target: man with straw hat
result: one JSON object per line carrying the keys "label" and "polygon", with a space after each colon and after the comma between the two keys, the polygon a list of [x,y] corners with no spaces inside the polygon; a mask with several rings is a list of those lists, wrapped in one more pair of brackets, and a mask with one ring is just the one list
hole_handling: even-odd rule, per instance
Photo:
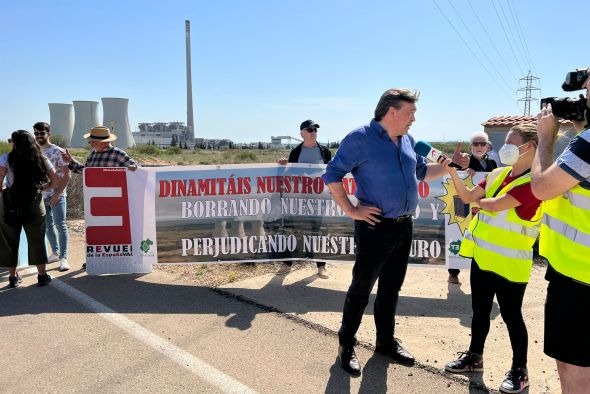
{"label": "man with straw hat", "polygon": [[[131,171],[135,171],[138,166],[137,162],[127,155],[125,151],[111,145],[111,141],[115,141],[117,137],[111,131],[108,127],[100,126],[91,128],[90,132],[84,135],[92,149],[84,165],[73,159],[67,148],[62,155],[63,161],[68,164],[68,168],[76,173],[81,173],[85,167],[126,167]],[[86,267],[86,262],[81,266],[84,270]]]}
{"label": "man with straw hat", "polygon": [[68,165],[69,169],[76,173],[81,173],[84,167],[125,167],[134,172],[138,166],[137,162],[127,155],[125,151],[111,145],[110,142],[117,139],[116,135],[112,133],[108,127],[100,126],[96,126],[91,129],[89,133],[83,135],[88,141],[92,149],[84,165],[73,159],[67,148],[63,158]]}

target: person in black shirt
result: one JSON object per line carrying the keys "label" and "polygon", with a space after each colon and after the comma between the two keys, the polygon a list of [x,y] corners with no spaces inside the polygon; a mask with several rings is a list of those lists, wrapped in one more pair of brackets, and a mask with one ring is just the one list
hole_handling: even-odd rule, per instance
{"label": "person in black shirt", "polygon": [[468,168],[476,172],[489,172],[498,167],[496,161],[488,157],[488,148],[490,144],[488,136],[485,132],[476,132],[471,136],[470,150],[471,148],[470,160]]}
{"label": "person in black shirt", "polygon": [[[327,146],[322,145],[317,142],[317,135],[320,125],[309,119],[301,123],[300,128],[300,134],[304,141],[294,148],[290,153],[288,160],[284,158],[279,159],[278,163],[284,165],[288,163],[299,163],[322,164],[327,164],[331,159],[331,153]],[[327,272],[325,262],[316,262],[319,277],[326,280],[329,276]],[[285,261],[283,265],[277,272],[278,275],[285,275],[291,271],[292,261]],[[320,229],[316,222],[312,227],[311,231],[316,232]]]}
{"label": "person in black shirt", "polygon": [[[487,153],[489,149],[490,143],[488,136],[485,132],[474,132],[471,138],[469,160],[469,164],[466,170],[472,177],[477,172],[489,172],[498,167],[496,162],[488,157]],[[448,269],[449,275],[448,282],[454,284],[460,284],[458,276],[461,270],[457,269]]]}

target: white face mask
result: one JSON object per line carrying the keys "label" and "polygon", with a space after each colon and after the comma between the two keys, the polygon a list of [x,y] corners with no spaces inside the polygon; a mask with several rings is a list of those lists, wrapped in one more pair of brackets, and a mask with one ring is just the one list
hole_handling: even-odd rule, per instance
{"label": "white face mask", "polygon": [[[498,153],[501,163],[507,165],[511,165],[515,164],[520,156],[523,156],[519,152],[519,148],[525,144],[518,146],[511,144],[504,144]],[[524,155],[526,153],[526,152],[522,154]]]}

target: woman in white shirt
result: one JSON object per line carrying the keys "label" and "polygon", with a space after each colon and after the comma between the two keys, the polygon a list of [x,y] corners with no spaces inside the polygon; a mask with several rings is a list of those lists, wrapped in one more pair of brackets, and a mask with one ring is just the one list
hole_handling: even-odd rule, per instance
{"label": "woman in white shirt", "polygon": [[51,277],[46,273],[47,253],[45,242],[45,209],[42,197],[41,190],[54,187],[59,183],[59,179],[53,166],[42,154],[33,136],[24,129],[13,132],[9,141],[12,145],[12,151],[0,157],[0,185],[4,183],[5,177],[7,188],[2,190],[2,199],[0,199],[0,266],[7,267],[9,271],[9,287],[18,287],[22,280],[17,271],[19,240],[23,228],[27,237],[29,265],[36,265],[38,272],[38,286],[45,286],[51,281]]}

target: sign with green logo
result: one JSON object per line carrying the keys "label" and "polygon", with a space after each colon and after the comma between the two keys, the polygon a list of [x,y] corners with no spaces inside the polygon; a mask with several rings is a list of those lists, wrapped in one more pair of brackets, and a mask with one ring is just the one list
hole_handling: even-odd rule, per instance
{"label": "sign with green logo", "polygon": [[458,255],[460,248],[461,244],[461,240],[456,240],[458,241],[452,241],[449,246],[449,251],[455,255]]}
{"label": "sign with green logo", "polygon": [[148,237],[148,239],[141,241],[140,248],[141,249],[143,253],[147,254],[151,246],[152,244],[153,246],[153,241],[151,241]]}

